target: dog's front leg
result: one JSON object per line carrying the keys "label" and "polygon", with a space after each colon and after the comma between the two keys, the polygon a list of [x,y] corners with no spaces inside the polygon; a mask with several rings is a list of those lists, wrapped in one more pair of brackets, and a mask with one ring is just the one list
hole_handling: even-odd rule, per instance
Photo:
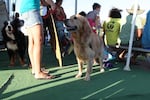
{"label": "dog's front leg", "polygon": [[103,66],[103,62],[102,59],[103,61],[102,57],[100,58],[99,59],[100,71],[102,73],[105,71]]}
{"label": "dog's front leg", "polygon": [[10,66],[14,66],[15,62],[15,55],[13,54],[11,54],[10,59]]}
{"label": "dog's front leg", "polygon": [[87,67],[86,75],[84,79],[84,80],[89,81],[90,79],[90,75],[92,71],[93,61],[91,58],[88,62]]}
{"label": "dog's front leg", "polygon": [[83,62],[78,58],[77,57],[78,69],[78,74],[74,77],[79,78],[83,75],[82,74]]}

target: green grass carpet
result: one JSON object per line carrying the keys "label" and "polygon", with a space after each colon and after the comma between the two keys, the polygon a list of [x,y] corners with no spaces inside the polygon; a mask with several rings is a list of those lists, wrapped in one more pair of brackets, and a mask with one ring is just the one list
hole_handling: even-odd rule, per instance
{"label": "green grass carpet", "polygon": [[[150,71],[142,68],[143,67],[131,66],[132,70],[128,72],[123,70],[124,64],[122,63],[114,63],[114,68],[110,69],[105,69],[107,70],[103,73],[99,73],[99,68],[96,64],[93,68],[93,71],[91,75],[91,81],[86,82],[82,79],[85,77],[83,77],[79,79],[74,78],[78,70],[77,71],[77,66],[74,54],[69,55],[64,57],[63,60],[63,64],[64,66],[62,68],[58,67],[58,64],[54,56],[49,47],[44,47],[43,58],[43,63],[50,72],[51,74],[56,76],[56,78],[51,80],[36,80],[31,73],[31,71],[28,67],[24,68],[20,67],[19,64],[16,67],[12,68],[7,67],[9,61],[8,60],[7,53],[3,52],[0,52],[0,55],[2,55],[5,57],[0,58],[0,87],[9,79],[9,82],[6,84],[4,88],[0,89],[0,99],[5,100],[150,100],[150,88],[149,90],[150,84]],[[13,74],[13,77],[9,78],[11,74]],[[84,69],[87,66],[85,65]]]}

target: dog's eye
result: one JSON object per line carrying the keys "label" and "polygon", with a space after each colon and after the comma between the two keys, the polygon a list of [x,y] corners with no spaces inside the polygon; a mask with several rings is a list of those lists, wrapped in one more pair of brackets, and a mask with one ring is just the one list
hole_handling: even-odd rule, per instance
{"label": "dog's eye", "polygon": [[74,18],[75,19],[77,19],[76,15]]}

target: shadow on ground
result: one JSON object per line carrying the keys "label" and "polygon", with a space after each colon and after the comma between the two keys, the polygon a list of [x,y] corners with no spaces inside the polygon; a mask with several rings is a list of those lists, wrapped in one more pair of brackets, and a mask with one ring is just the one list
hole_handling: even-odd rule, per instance
{"label": "shadow on ground", "polygon": [[[150,91],[149,86],[150,82],[149,77],[150,79],[150,73],[149,75],[150,70],[148,70],[142,67],[142,65],[131,66],[132,71],[124,71],[123,68],[125,66],[124,63],[117,62],[114,62],[114,67],[110,69],[106,67],[106,71],[103,73],[99,73],[99,68],[96,64],[93,68],[93,71],[91,75],[91,81],[84,81],[83,78],[85,74],[85,69],[84,72],[83,77],[79,79],[74,78],[78,70],[77,71],[77,66],[74,54],[69,55],[64,58],[63,57],[64,67],[61,67],[63,68],[58,67],[57,62],[55,58],[53,53],[51,52],[49,47],[46,47],[43,52],[44,57],[43,61],[46,66],[46,67],[50,72],[53,75],[57,76],[57,78],[50,80],[35,80],[29,68],[22,68],[18,66],[19,67],[11,68],[2,68],[6,66],[6,62],[2,63],[3,67],[0,68],[1,71],[0,76],[5,75],[3,76],[8,76],[12,74],[14,75],[5,86],[5,87],[0,89],[0,99],[7,100],[35,100],[33,99],[40,100],[46,100],[44,99],[53,100],[149,100],[150,98]],[[7,58],[4,51],[4,53],[1,53],[4,57],[0,59],[1,60],[5,61]],[[86,66],[83,67],[86,68]],[[8,79],[8,77],[5,78]]]}

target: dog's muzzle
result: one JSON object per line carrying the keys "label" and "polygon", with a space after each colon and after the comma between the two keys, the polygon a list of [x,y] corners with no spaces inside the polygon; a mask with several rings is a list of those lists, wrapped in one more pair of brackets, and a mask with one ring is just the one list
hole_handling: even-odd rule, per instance
{"label": "dog's muzzle", "polygon": [[69,26],[71,27],[66,27],[67,31],[73,31],[77,30],[77,26]]}
{"label": "dog's muzzle", "polygon": [[8,31],[12,31],[12,30],[11,26],[8,26]]}
{"label": "dog's muzzle", "polygon": [[67,31],[73,31],[77,30],[77,26],[73,26],[69,23],[69,19],[67,19],[64,21]]}

